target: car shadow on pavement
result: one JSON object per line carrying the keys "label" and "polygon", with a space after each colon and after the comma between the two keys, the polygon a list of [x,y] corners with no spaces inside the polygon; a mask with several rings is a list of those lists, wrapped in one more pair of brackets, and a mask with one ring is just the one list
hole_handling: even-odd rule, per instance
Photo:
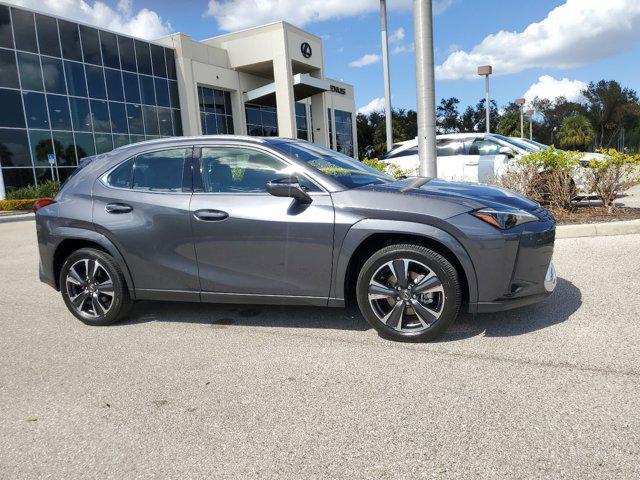
{"label": "car shadow on pavement", "polygon": [[455,323],[436,341],[441,342],[454,341],[481,335],[488,337],[505,337],[522,335],[543,329],[566,321],[582,304],[582,293],[574,284],[560,277],[556,288],[551,296],[539,303],[505,312],[478,314],[474,315],[468,313],[461,315]]}
{"label": "car shadow on pavement", "polygon": [[256,327],[300,328],[364,331],[371,328],[360,314],[356,306],[352,306],[345,308],[331,308],[296,306],[251,305],[220,304],[206,303],[202,304],[196,303],[141,301],[135,303],[128,319],[116,325],[123,325],[159,321],[164,321],[188,323],[210,324],[212,328],[223,328],[230,325]]}

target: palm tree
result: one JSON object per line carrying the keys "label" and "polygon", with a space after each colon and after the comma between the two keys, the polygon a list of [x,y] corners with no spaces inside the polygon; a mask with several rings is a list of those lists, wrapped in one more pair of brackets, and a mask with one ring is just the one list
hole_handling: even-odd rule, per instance
{"label": "palm tree", "polygon": [[593,140],[594,131],[590,121],[586,116],[578,114],[566,117],[563,121],[557,136],[559,145],[566,148],[579,149],[583,150],[589,146],[590,146]]}

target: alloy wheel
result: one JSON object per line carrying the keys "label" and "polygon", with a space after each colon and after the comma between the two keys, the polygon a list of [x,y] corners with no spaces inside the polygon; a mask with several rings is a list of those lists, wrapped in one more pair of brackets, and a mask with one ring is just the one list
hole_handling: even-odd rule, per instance
{"label": "alloy wheel", "polygon": [[113,304],[114,298],[114,291],[112,278],[105,267],[97,259],[82,259],[72,264],[68,271],[66,279],[66,288],[69,299],[74,309],[80,314],[87,317],[92,318],[103,316],[107,313]]}
{"label": "alloy wheel", "polygon": [[435,272],[424,264],[415,260],[402,258],[389,261],[378,268],[371,278],[368,289],[368,299],[373,312],[381,322],[394,329],[401,332],[419,332],[430,328],[439,318],[443,311],[445,300],[444,289],[442,284]]}

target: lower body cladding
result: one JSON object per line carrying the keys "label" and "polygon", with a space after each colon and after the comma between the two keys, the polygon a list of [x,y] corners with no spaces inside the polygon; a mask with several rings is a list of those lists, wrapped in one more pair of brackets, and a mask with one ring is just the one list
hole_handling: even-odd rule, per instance
{"label": "lower body cladding", "polygon": [[[550,217],[540,221],[527,223],[506,231],[499,231],[487,225],[478,224],[470,215],[460,216],[460,222],[464,223],[464,232],[472,232],[464,245],[470,255],[476,271],[478,290],[478,300],[469,302],[468,311],[474,313],[498,312],[532,304],[543,300],[553,292],[557,283],[557,275],[552,263],[553,250],[555,238],[555,222]],[[470,229],[471,222],[476,228]]]}

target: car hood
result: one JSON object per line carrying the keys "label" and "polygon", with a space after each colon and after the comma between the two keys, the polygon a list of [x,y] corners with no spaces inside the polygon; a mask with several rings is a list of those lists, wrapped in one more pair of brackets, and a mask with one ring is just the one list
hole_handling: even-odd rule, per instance
{"label": "car hood", "polygon": [[490,185],[464,182],[451,182],[439,179],[429,179],[417,177],[413,177],[383,184],[367,186],[368,189],[398,193],[409,195],[420,195],[436,197],[463,204],[473,209],[488,207],[506,206],[530,211],[539,208],[539,204],[522,195],[510,190]]}

